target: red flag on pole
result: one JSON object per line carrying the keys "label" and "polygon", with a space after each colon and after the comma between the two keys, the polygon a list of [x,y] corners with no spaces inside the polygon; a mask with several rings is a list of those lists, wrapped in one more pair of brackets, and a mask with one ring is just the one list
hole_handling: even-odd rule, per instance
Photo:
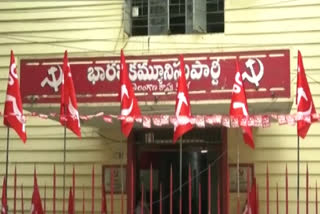
{"label": "red flag on pole", "polygon": [[[236,70],[235,81],[233,87],[232,98],[230,108],[230,116],[241,120],[243,117],[247,117],[249,116],[248,111],[247,101],[243,84],[242,77],[242,76],[239,69],[238,60],[236,62]],[[246,144],[247,144],[252,148],[254,148],[254,144],[252,132],[251,127],[247,126],[242,126],[243,137]]]}
{"label": "red flag on pole", "polygon": [[7,204],[6,189],[6,177],[4,177],[2,189],[2,201],[1,214],[5,214],[9,213],[7,211]]}
{"label": "red flag on pole", "polygon": [[32,198],[31,213],[32,214],[44,214],[41,201],[40,194],[38,186],[37,181],[36,169],[34,169],[34,186]]}
{"label": "red flag on pole", "polygon": [[25,118],[23,115],[23,111],[21,98],[18,77],[16,69],[16,65],[14,55],[12,50],[11,53],[11,57],[10,61],[9,74],[5,104],[4,109],[4,119],[3,123],[8,127],[10,127],[14,129],[24,143],[25,143],[27,138],[26,134],[25,123]]}
{"label": "red flag on pole", "polygon": [[302,137],[303,138],[306,136],[310,126],[311,126],[311,122],[313,122],[316,120],[311,118],[311,114],[316,114],[316,110],[313,101],[306,76],[305,71],[303,64],[302,56],[300,51],[298,51],[298,59],[297,72],[298,70],[297,79],[296,101],[297,107],[297,113],[299,117],[298,116],[297,126],[297,130],[298,136]]}
{"label": "red flag on pole", "polygon": [[70,186],[69,197],[68,210],[68,214],[73,214],[75,213],[74,206],[74,202],[73,191],[71,187]]}
{"label": "red flag on pole", "polygon": [[247,202],[244,209],[243,214],[256,214],[258,213],[257,206],[257,200],[256,183],[254,179],[253,182],[251,186],[251,189],[248,194]]}
{"label": "red flag on pole", "polygon": [[174,126],[174,130],[173,143],[174,143],[184,134],[192,129],[193,127],[189,119],[191,116],[191,108],[190,103],[187,86],[186,82],[185,71],[184,60],[182,55],[180,55],[180,73],[178,79],[178,84],[176,100],[175,111],[176,118],[177,120],[175,125]]}
{"label": "red flag on pole", "polygon": [[65,126],[73,132],[80,138],[81,138],[80,122],[78,109],[77,104],[75,91],[70,66],[68,60],[68,55],[67,51],[65,51],[63,63],[63,80],[61,86],[61,94],[60,115],[60,123],[64,126]]}
{"label": "red flag on pole", "polygon": [[129,78],[128,71],[123,50],[121,50],[120,69],[120,92],[119,96],[121,104],[121,116],[128,117],[133,117],[132,121],[126,120],[128,119],[123,119],[121,122],[121,129],[123,134],[127,137],[128,137],[130,133],[134,123],[134,118],[138,117],[142,116],[141,115],[137,100],[135,96],[133,88]]}

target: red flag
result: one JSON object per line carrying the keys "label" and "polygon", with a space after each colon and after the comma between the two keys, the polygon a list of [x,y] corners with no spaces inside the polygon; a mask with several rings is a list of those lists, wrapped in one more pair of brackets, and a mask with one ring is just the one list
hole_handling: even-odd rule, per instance
{"label": "red flag", "polygon": [[75,212],[74,208],[74,204],[73,191],[71,187],[70,186],[69,197],[68,210],[68,214],[74,214]]}
{"label": "red flag", "polygon": [[255,179],[253,179],[252,188],[251,186],[251,191],[249,192],[247,202],[245,208],[243,212],[243,214],[258,214],[257,205],[257,194],[256,183]]}
{"label": "red flag", "polygon": [[3,123],[8,127],[10,127],[14,129],[24,143],[25,143],[27,138],[26,134],[25,123],[25,118],[23,115],[23,111],[19,84],[18,77],[16,69],[16,65],[14,55],[12,50],[11,53],[11,57],[9,70],[9,74],[5,104],[4,109],[4,119]]}
{"label": "red flag", "polygon": [[5,214],[9,213],[7,211],[7,205],[6,190],[6,179],[4,176],[2,191],[2,203],[1,214]]}
{"label": "red flag", "polygon": [[101,208],[101,214],[107,214],[106,198],[105,186],[104,181],[103,179],[102,182],[102,193]]}
{"label": "red flag", "polygon": [[178,78],[178,85],[177,92],[175,109],[175,113],[177,120],[176,124],[174,126],[174,130],[173,143],[175,143],[179,137],[180,137],[187,132],[190,131],[193,127],[189,119],[191,116],[191,108],[189,99],[187,86],[186,82],[185,71],[184,60],[182,55],[180,55],[180,74]]}
{"label": "red flag", "polygon": [[[248,117],[249,116],[248,111],[247,101],[244,88],[243,83],[242,77],[240,72],[239,69],[238,61],[236,61],[236,68],[235,83],[234,81],[232,96],[230,108],[230,116],[234,118],[236,118],[240,120],[244,117]],[[252,148],[254,148],[254,144],[252,132],[251,127],[247,126],[242,126],[243,137],[246,144],[247,144]]]}
{"label": "red flag", "polygon": [[[137,100],[135,96],[133,88],[129,78],[128,71],[123,50],[121,50],[120,69],[120,91],[119,96],[121,104],[121,116],[128,117],[132,117],[133,119],[137,117],[140,117],[141,115]],[[125,118],[121,122],[121,129],[123,134],[127,137],[128,137],[130,133],[134,123],[134,120],[130,121]]]}
{"label": "red flag", "polygon": [[77,104],[75,91],[70,66],[68,60],[68,55],[67,51],[65,51],[63,65],[63,71],[64,75],[63,80],[61,86],[61,95],[60,116],[60,123],[64,126],[65,126],[75,133],[80,139],[81,137],[80,122],[78,109]]}
{"label": "red flag", "polygon": [[34,188],[32,197],[31,214],[44,214],[41,201],[40,194],[37,182],[37,179],[36,170],[34,170]]}
{"label": "red flag", "polygon": [[305,73],[305,70],[303,65],[302,56],[299,50],[298,52],[298,61],[297,72],[298,70],[297,79],[296,101],[297,107],[297,113],[300,117],[297,122],[297,130],[298,136],[302,137],[303,138],[306,136],[308,131],[311,124],[311,122],[313,122],[316,120],[310,118],[312,114],[316,114],[316,112],[312,97],[307,80]]}

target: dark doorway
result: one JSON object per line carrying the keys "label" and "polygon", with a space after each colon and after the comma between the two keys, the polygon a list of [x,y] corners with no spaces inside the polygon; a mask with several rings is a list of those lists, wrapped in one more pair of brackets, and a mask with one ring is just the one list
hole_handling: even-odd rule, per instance
{"label": "dark doorway", "polygon": [[[173,175],[173,213],[179,213],[179,200],[180,196],[179,185],[179,142],[173,144],[171,140],[172,136],[172,130],[162,129],[164,130],[143,131],[136,135],[136,187],[136,198],[139,199],[141,195],[141,186],[143,183],[144,189],[144,200],[149,207],[150,205],[150,167],[152,163],[153,174],[153,214],[159,214],[159,204],[160,183],[162,187],[162,213],[170,213],[170,203],[169,199],[170,187],[170,167],[172,167]],[[189,213],[188,169],[190,164],[192,175],[192,196],[191,201],[192,209],[192,213],[198,213],[199,205],[199,183],[201,183],[201,213],[208,214],[208,191],[211,191],[211,213],[217,213],[217,185],[222,176],[221,165],[223,160],[221,157],[222,152],[221,129],[196,129],[183,137],[182,162],[182,213],[185,214]],[[208,167],[211,166],[211,189],[208,188]]]}

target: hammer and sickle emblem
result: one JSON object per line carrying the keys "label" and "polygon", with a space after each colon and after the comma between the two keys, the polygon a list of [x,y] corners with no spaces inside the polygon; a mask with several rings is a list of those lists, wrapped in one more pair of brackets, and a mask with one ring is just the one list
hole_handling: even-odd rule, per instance
{"label": "hammer and sickle emblem", "polygon": [[[48,71],[48,75],[52,76],[50,81],[49,77],[45,77],[41,83],[42,88],[43,87],[47,84],[52,88],[53,88],[55,92],[58,92],[59,88],[60,84],[61,85],[63,78],[62,78],[63,73],[61,67],[59,66],[51,66]],[[55,74],[58,70],[59,68],[59,75],[58,79],[57,79]]]}
{"label": "hammer and sickle emblem", "polygon": [[[255,84],[256,87],[259,87],[259,83],[262,78],[264,74],[264,67],[262,63],[258,58],[252,59],[251,58],[247,60],[246,63],[245,62],[247,68],[251,70],[250,71],[251,75],[249,75],[246,71],[242,73],[243,80],[247,79],[250,83]],[[253,66],[257,61],[259,65],[259,72],[257,75]]]}

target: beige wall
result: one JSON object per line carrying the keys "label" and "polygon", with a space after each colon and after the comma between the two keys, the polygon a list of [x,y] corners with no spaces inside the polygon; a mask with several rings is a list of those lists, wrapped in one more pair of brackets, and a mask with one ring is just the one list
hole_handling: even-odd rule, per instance
{"label": "beige wall", "polygon": [[[318,0],[291,1],[269,0],[225,0],[225,33],[188,35],[140,37],[128,38],[123,34],[122,0],[86,1],[54,1],[46,2],[13,0],[0,3],[0,109],[3,109],[8,71],[9,53],[12,48],[17,58],[30,57],[61,56],[66,48],[71,56],[100,55],[118,55],[120,48],[124,47],[126,54],[133,55],[190,52],[214,52],[277,49],[291,49],[292,92],[294,92],[296,73],[296,55],[299,48],[302,52],[309,82],[317,109],[319,110],[320,80],[319,72],[320,68],[320,5]],[[51,190],[51,175],[53,164],[56,164],[59,177],[57,182],[61,190],[62,185],[63,137],[63,129],[56,121],[28,118],[28,140],[26,145],[22,144],[11,131],[10,158],[10,174],[12,175],[15,164],[19,173],[18,184],[23,183],[26,188],[25,197],[30,199],[32,187],[32,170],[35,163],[37,166],[41,193],[45,184],[49,186],[47,192],[49,198],[48,207],[50,207]],[[265,170],[267,161],[270,167],[271,205],[274,213],[275,183],[279,182],[281,200],[280,209],[284,212],[284,179],[283,175],[286,162],[289,168],[290,202],[290,210],[295,212],[296,176],[296,138],[295,127],[272,125],[271,128],[254,130],[256,148],[254,152],[240,142],[241,147],[240,158],[241,162],[255,162],[255,171],[260,187],[261,213],[265,213]],[[119,144],[102,137],[97,129],[83,126],[83,140],[78,140],[68,132],[67,170],[74,164],[79,175],[78,187],[84,186],[88,196],[90,195],[90,176],[92,163],[96,166],[96,183],[99,184],[102,164],[115,164],[121,162],[111,154],[120,150]],[[301,140],[301,172],[305,174],[305,163],[309,162],[310,178],[310,185],[314,187],[315,182],[319,177],[318,165],[320,161],[318,153],[319,125],[313,125],[306,140]],[[239,130],[228,131],[229,162],[236,162],[236,142],[241,138]],[[1,174],[5,173],[6,127],[0,126],[1,152],[0,156]],[[102,133],[118,140],[120,135],[118,129]],[[9,182],[10,207],[12,208],[12,178]],[[97,186],[96,197],[96,211],[100,206],[98,200],[100,193]],[[300,199],[304,200],[304,176],[301,180],[302,191]],[[310,193],[310,199],[314,200],[314,188]],[[80,202],[77,201],[77,209],[81,209]],[[90,200],[85,207],[90,208]],[[70,185],[70,176],[66,180]],[[303,203],[300,211],[304,211]],[[29,203],[24,206],[29,209]],[[57,196],[61,198],[61,191]],[[76,192],[79,197],[81,192]],[[291,112],[295,112],[294,106]],[[313,213],[315,209],[309,209]]]}

